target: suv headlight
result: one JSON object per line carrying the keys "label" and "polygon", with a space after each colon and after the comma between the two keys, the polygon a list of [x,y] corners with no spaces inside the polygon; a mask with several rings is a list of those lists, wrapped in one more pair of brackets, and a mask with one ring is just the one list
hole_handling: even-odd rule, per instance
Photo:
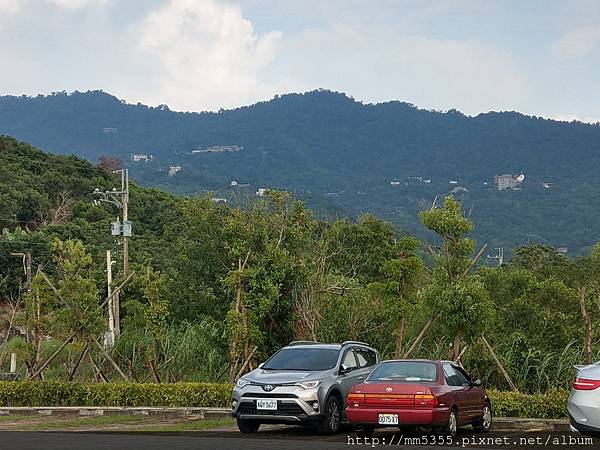
{"label": "suv headlight", "polygon": [[313,381],[309,381],[296,383],[299,387],[300,386],[305,389],[314,389],[318,387],[322,381],[316,380]]}
{"label": "suv headlight", "polygon": [[248,385],[251,384],[250,382],[242,378],[241,378],[237,380],[236,385],[239,388],[243,388]]}

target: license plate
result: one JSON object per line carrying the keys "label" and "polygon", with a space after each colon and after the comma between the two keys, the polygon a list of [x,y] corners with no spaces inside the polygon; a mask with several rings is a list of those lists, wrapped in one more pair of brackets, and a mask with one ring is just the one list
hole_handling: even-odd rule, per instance
{"label": "license plate", "polygon": [[398,425],[399,421],[398,418],[398,414],[379,414],[378,417],[378,423],[382,425]]}
{"label": "license plate", "polygon": [[256,409],[259,410],[277,410],[277,400],[256,400]]}

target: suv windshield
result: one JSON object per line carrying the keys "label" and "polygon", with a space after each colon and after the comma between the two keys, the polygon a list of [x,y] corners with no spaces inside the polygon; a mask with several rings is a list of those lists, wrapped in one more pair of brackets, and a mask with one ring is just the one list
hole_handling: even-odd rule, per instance
{"label": "suv windshield", "polygon": [[288,370],[311,371],[321,371],[331,369],[336,365],[339,353],[339,349],[307,348],[284,348],[271,357],[264,365],[261,369],[272,370]]}
{"label": "suv windshield", "polygon": [[368,381],[393,381],[420,382],[424,381],[429,382],[437,381],[437,364],[426,362],[413,362],[403,361],[401,362],[389,362],[381,364],[375,368],[368,378]]}

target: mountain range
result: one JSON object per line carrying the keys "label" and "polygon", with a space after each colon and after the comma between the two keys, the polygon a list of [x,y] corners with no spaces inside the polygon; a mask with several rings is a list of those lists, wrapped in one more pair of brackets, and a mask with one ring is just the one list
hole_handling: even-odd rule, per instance
{"label": "mountain range", "polygon": [[[260,188],[288,189],[324,214],[355,216],[369,211],[394,222],[400,230],[415,233],[424,239],[416,213],[446,195],[455,194],[476,224],[474,236],[480,243],[509,248],[534,241],[561,247],[573,255],[585,253],[600,239],[600,181],[596,173],[600,167],[600,125],[558,121],[511,112],[491,112],[471,117],[454,110],[445,112],[425,110],[399,100],[376,104],[363,104],[342,93],[321,90],[298,94],[287,94],[246,107],[215,112],[173,112],[165,105],[154,107],[128,103],[102,91],[59,93],[46,96],[0,96],[0,134],[14,136],[48,152],[81,156],[95,162],[103,155],[122,158],[136,182],[182,194],[212,192],[215,197],[233,200],[242,196],[251,196]],[[514,188],[498,191],[493,178],[500,174],[524,175],[524,181]],[[142,156],[152,155],[151,162]]]}

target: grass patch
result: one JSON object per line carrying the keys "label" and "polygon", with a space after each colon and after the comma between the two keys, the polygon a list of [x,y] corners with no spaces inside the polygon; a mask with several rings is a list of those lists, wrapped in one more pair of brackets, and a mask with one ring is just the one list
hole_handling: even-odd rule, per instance
{"label": "grass patch", "polygon": [[231,418],[226,418],[224,419],[196,420],[189,420],[185,422],[181,422],[166,424],[148,424],[137,427],[128,428],[128,431],[143,432],[172,432],[195,431],[199,431],[214,428],[230,427],[235,425],[235,420]]}
{"label": "grass patch", "polygon": [[[148,420],[149,417],[137,415],[108,415],[110,416],[86,417],[80,417],[59,419],[55,417],[49,417],[41,422],[18,425],[9,428],[12,430],[25,431],[46,431],[58,429],[62,430],[69,429],[76,429],[88,427],[100,427],[124,424],[131,424]],[[40,420],[40,415],[33,418]]]}
{"label": "grass patch", "polygon": [[36,415],[0,415],[0,423],[7,422],[16,422],[24,420],[32,420],[39,419],[44,416]]}

